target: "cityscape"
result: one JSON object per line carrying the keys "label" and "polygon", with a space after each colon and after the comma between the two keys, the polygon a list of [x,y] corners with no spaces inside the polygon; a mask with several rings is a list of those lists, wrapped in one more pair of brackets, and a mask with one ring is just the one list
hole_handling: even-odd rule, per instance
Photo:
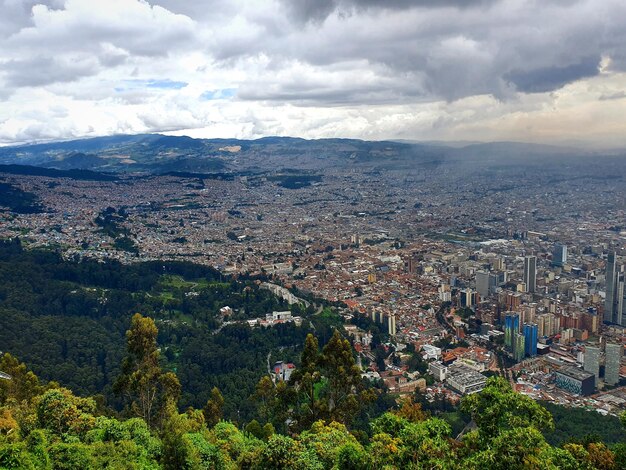
{"label": "cityscape", "polygon": [[[625,367],[623,363],[626,321],[624,281],[624,244],[626,225],[625,180],[610,177],[624,169],[624,160],[614,157],[599,158],[592,174],[581,174],[580,157],[560,157],[570,168],[560,181],[543,182],[555,171],[549,164],[533,161],[497,168],[497,179],[489,166],[475,168],[444,160],[434,168],[419,164],[402,175],[377,163],[347,168],[344,163],[326,171],[315,157],[297,157],[315,169],[289,173],[287,169],[221,174],[177,174],[172,176],[119,174],[111,180],[99,181],[5,173],[3,181],[35,197],[43,209],[26,214],[3,212],[0,237],[18,237],[31,248],[55,246],[68,258],[114,258],[126,263],[163,259],[191,261],[212,266],[226,275],[270,275],[275,289],[336,303],[362,360],[363,375],[405,394],[419,388],[432,396],[442,392],[457,401],[461,395],[479,390],[486,384],[485,372],[507,375],[518,391],[539,400],[590,408],[616,416],[626,408]],[[383,370],[378,370],[369,331],[349,326],[352,317],[367,317],[388,334],[390,351]],[[404,349],[410,345],[428,361],[428,378],[407,369]],[[268,319],[249,320],[250,325],[273,325],[279,312],[267,312]],[[601,194],[594,188],[601,179],[604,185]],[[283,174],[297,182],[289,188]]]}
{"label": "cityscape", "polygon": [[626,0],[0,0],[0,470],[626,470]]}

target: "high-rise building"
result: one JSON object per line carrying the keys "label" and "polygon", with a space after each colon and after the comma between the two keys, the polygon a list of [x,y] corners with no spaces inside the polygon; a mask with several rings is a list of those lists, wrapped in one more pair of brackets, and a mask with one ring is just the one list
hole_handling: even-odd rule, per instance
{"label": "high-rise building", "polygon": [[539,336],[551,336],[555,334],[559,331],[560,327],[560,321],[558,317],[551,313],[539,315],[536,318],[538,328]]}
{"label": "high-rise building", "polygon": [[610,385],[617,385],[619,382],[619,377],[621,360],[623,353],[623,347],[621,344],[607,343],[605,347],[605,354],[606,358],[605,367],[605,382]]}
{"label": "high-rise building", "polygon": [[[525,349],[525,336],[520,333],[515,333],[513,343],[513,356],[516,362],[519,362],[523,360],[526,354]],[[535,346],[536,349],[536,343]]]}
{"label": "high-rise building", "polygon": [[608,323],[614,323],[614,319],[616,307],[615,303],[616,297],[617,272],[616,265],[616,257],[615,252],[609,252],[607,259],[605,278],[606,284],[605,308],[604,313],[604,321]]}
{"label": "high-rise building", "polygon": [[605,277],[606,284],[605,293],[606,291],[604,314],[604,322],[626,326],[626,301],[625,297],[626,293],[624,266],[618,267],[616,260],[615,252],[610,252],[607,257],[607,261]]}
{"label": "high-rise building", "polygon": [[525,345],[525,355],[528,356],[533,357],[537,355],[538,324],[534,324],[526,323],[523,330]]}
{"label": "high-rise building", "polygon": [[599,379],[600,361],[600,348],[596,347],[587,346],[584,353],[583,366],[584,370],[594,375],[594,385],[597,385]]}
{"label": "high-rise building", "polygon": [[623,271],[624,266],[622,266],[622,272],[618,273],[616,286],[615,293],[616,297],[615,314],[615,323],[626,327],[626,275]]}
{"label": "high-rise building", "polygon": [[488,297],[495,292],[498,285],[498,279],[497,275],[489,272],[483,271],[478,271],[476,274],[476,289],[480,295],[483,299]]}
{"label": "high-rise building", "polygon": [[536,290],[536,256],[526,256],[524,259],[524,282],[526,285],[526,291],[533,294]]}
{"label": "high-rise building", "polygon": [[514,334],[519,332],[519,315],[512,312],[508,312],[505,317],[505,344],[510,350],[514,350],[513,349]]}
{"label": "high-rise building", "polygon": [[461,306],[464,307],[471,307],[478,303],[477,295],[478,294],[470,289],[466,289],[462,291],[461,292]]}
{"label": "high-rise building", "polygon": [[518,293],[508,292],[505,295],[505,303],[507,310],[516,310],[520,307],[521,303],[521,294]]}
{"label": "high-rise building", "polygon": [[552,262],[553,266],[557,266],[561,267],[565,265],[567,261],[567,245],[556,244],[554,247],[552,257]]}

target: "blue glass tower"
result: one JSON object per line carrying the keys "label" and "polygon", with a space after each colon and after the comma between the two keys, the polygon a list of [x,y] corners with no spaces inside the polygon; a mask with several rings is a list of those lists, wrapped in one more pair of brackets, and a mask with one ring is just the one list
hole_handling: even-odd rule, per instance
{"label": "blue glass tower", "polygon": [[525,355],[533,357],[537,355],[537,348],[538,328],[538,324],[530,324],[526,323],[524,326],[523,332],[525,339]]}
{"label": "blue glass tower", "polygon": [[510,312],[506,314],[505,319],[505,345],[511,350],[513,349],[514,337],[515,333],[519,332],[519,321],[520,319],[519,314]]}

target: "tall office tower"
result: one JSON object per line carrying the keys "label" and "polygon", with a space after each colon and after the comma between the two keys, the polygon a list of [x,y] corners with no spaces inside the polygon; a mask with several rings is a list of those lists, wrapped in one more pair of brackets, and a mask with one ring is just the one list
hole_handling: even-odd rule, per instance
{"label": "tall office tower", "polygon": [[514,340],[514,335],[519,332],[519,315],[512,312],[508,312],[505,317],[505,345],[511,350],[513,350]]}
{"label": "tall office tower", "polygon": [[615,385],[619,383],[619,376],[621,359],[623,354],[623,347],[621,344],[607,343],[605,349],[606,360],[605,365],[605,382],[610,385]]}
{"label": "tall office tower", "polygon": [[616,257],[615,252],[609,252],[607,260],[605,277],[606,283],[605,311],[604,312],[604,321],[608,323],[615,323],[616,304],[617,274]]}
{"label": "tall office tower", "polygon": [[525,323],[523,331],[525,343],[525,355],[528,356],[533,357],[537,355],[537,346],[538,328],[538,324]]}
{"label": "tall office tower", "polygon": [[599,379],[600,361],[600,348],[596,347],[586,346],[584,356],[583,367],[585,371],[593,374],[595,379],[595,384],[597,385]]}
{"label": "tall office tower", "polygon": [[532,293],[536,291],[536,256],[526,256],[524,259],[524,283],[526,284],[526,288],[527,292]]}
{"label": "tall office tower", "polygon": [[485,271],[478,271],[476,274],[476,289],[480,295],[483,299],[488,297],[496,291],[498,279],[496,275]]}
{"label": "tall office tower", "polygon": [[475,297],[474,292],[470,289],[466,289],[462,291],[461,292],[461,306],[465,307],[469,307],[471,308],[474,304]]}
{"label": "tall office tower", "polygon": [[567,245],[556,244],[554,247],[552,257],[552,265],[561,267],[565,265],[567,261]]}
{"label": "tall office tower", "polygon": [[519,362],[523,360],[525,356],[525,336],[520,333],[514,333],[513,355],[515,362]]}
{"label": "tall office tower", "polygon": [[[626,275],[623,271],[618,273],[615,294],[616,298],[615,305],[616,303],[615,319],[615,323],[626,327],[626,287],[625,285]],[[622,265],[622,270],[624,267]]]}

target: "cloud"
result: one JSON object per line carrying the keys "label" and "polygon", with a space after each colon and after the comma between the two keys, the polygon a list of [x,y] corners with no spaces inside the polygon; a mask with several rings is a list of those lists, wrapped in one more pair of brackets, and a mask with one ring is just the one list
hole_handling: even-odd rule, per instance
{"label": "cloud", "polygon": [[599,73],[600,57],[591,57],[583,59],[581,62],[561,67],[546,67],[529,70],[514,70],[504,76],[515,84],[516,88],[520,91],[533,93],[538,92],[545,92],[560,88],[565,85],[580,79],[594,76]]}
{"label": "cloud", "polygon": [[311,21],[316,22],[322,21],[335,12],[339,12],[342,14],[351,14],[355,11],[361,11],[369,9],[378,10],[399,10],[433,8],[441,8],[452,7],[462,9],[472,8],[487,5],[492,3],[497,0],[388,0],[384,1],[376,0],[281,0],[291,17],[301,22],[307,22]]}
{"label": "cloud", "polygon": [[[469,138],[473,140],[538,136],[554,140],[560,125],[564,133],[594,132],[590,139],[620,134],[624,118],[615,110],[624,104],[620,90],[626,89],[626,3],[622,0],[309,0],[198,0],[190,3],[173,0],[0,0],[0,142],[46,139],[117,132],[169,131],[213,135],[220,132],[247,138],[275,133],[312,137],[343,136],[373,138]],[[591,110],[598,120],[618,119],[603,129],[563,112],[575,115]],[[550,134],[531,124],[533,116]]]}

